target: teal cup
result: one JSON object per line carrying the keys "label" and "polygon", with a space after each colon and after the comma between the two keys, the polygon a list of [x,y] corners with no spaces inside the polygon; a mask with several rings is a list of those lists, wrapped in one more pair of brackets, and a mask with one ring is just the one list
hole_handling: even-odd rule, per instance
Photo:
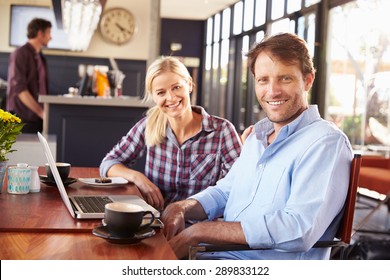
{"label": "teal cup", "polygon": [[10,166],[8,169],[8,193],[15,194],[25,194],[29,193],[30,186],[31,182],[31,170],[28,166],[27,164],[17,164],[17,166]]}

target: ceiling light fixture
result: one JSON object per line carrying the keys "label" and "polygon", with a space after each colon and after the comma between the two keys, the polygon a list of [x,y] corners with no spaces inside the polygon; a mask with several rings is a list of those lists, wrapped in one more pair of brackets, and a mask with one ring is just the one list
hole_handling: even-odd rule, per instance
{"label": "ceiling light fixture", "polygon": [[75,51],[85,51],[88,47],[91,39],[97,27],[100,17],[102,10],[102,6],[99,0],[64,0],[63,5],[62,12],[63,30],[68,34],[68,38],[71,49]]}

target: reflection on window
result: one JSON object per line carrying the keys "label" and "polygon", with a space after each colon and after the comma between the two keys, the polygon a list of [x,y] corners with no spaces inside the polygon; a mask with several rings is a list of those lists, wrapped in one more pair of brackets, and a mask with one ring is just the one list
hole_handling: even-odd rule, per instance
{"label": "reflection on window", "polygon": [[254,1],[252,0],[247,0],[245,1],[244,14],[244,31],[246,31],[252,29],[253,27],[254,5]]}
{"label": "reflection on window", "polygon": [[284,0],[273,0],[272,3],[271,19],[277,19],[283,16],[284,14]]}
{"label": "reflection on window", "polygon": [[221,61],[220,66],[224,68],[225,66],[227,69],[229,58],[229,39],[226,39],[221,42]]}
{"label": "reflection on window", "polygon": [[295,20],[290,20],[289,26],[290,26],[289,32],[294,33],[295,33],[295,27],[296,25]]}
{"label": "reflection on window", "polygon": [[315,23],[315,14],[309,14],[308,17],[308,24],[307,39],[306,39],[308,46],[310,55],[313,57],[314,56],[315,40],[315,32],[316,28]]}
{"label": "reflection on window", "polygon": [[214,18],[214,42],[218,42],[220,39],[220,32],[221,18],[220,14],[216,14]]}
{"label": "reflection on window", "polygon": [[224,10],[222,14],[222,39],[225,39],[229,38],[230,34],[230,24],[231,12],[230,8],[228,8]]}
{"label": "reflection on window", "polygon": [[299,17],[298,22],[297,35],[302,38],[304,38],[305,30],[305,17],[301,16],[303,17]]}
{"label": "reflection on window", "polygon": [[280,20],[273,23],[272,22],[271,29],[271,34],[276,34],[282,32],[289,32],[290,30],[290,20],[287,18]]}
{"label": "reflection on window", "polygon": [[[252,124],[253,124],[262,119],[265,117],[265,114],[260,105],[258,101],[255,93],[252,94],[253,102],[253,111],[252,118],[249,123]],[[265,35],[264,32],[265,31],[260,31],[256,33],[256,42],[258,43],[262,41],[260,40],[263,40]],[[250,73],[251,75],[253,74],[251,73]]]}
{"label": "reflection on window", "polygon": [[241,33],[242,31],[243,5],[242,1],[238,2],[234,5],[234,18],[233,33],[236,35]]}
{"label": "reflection on window", "polygon": [[297,34],[301,38],[305,39],[305,32],[307,29],[306,41],[308,46],[309,52],[312,57],[314,56],[315,42],[316,19],[314,13],[312,13],[305,16],[303,16],[298,19]]}
{"label": "reflection on window", "polygon": [[218,98],[218,89],[220,88],[219,83],[219,69],[220,47],[219,43],[215,43],[213,47],[213,63],[211,72],[212,72],[211,90],[214,94],[210,96],[210,100],[211,100],[209,109],[210,113],[213,113],[218,112],[219,108],[218,109],[215,105],[218,101],[217,96]]}
{"label": "reflection on window", "polygon": [[220,107],[219,112],[221,117],[225,117],[226,114],[225,109],[226,96],[228,77],[228,73],[229,51],[229,41],[230,40],[226,39],[221,42],[221,55],[220,70],[221,68],[220,85],[219,105]]}
{"label": "reflection on window", "polygon": [[256,42],[261,42],[259,41],[263,40],[264,36],[264,31],[260,31],[256,33]]}
{"label": "reflection on window", "polygon": [[330,11],[327,66],[328,68],[326,93],[327,105],[326,118],[333,121],[346,133],[353,145],[377,144],[384,145],[390,145],[390,63],[390,51],[389,47],[390,29],[390,18],[388,14],[390,7],[390,1],[384,0],[359,0],[336,7]]}
{"label": "reflection on window", "polygon": [[213,46],[213,63],[212,65],[213,69],[218,69],[219,65],[219,44],[217,43],[216,42]]}
{"label": "reflection on window", "polygon": [[320,0],[305,0],[305,7],[309,7],[310,6],[318,3],[322,1]]}
{"label": "reflection on window", "polygon": [[212,47],[210,46],[206,46],[205,61],[205,70],[210,70],[211,68],[211,55]]}
{"label": "reflection on window", "polygon": [[[204,91],[206,92],[210,90],[209,87],[211,84],[211,62],[212,57],[211,55],[212,51],[212,47],[208,45],[207,47],[206,45],[205,59],[205,63],[204,80],[204,84],[205,86]],[[210,95],[208,94],[204,94],[203,97],[203,105],[205,108],[209,108],[210,104]]]}
{"label": "reflection on window", "polygon": [[245,36],[243,37],[242,56],[242,63],[241,90],[241,99],[240,118],[239,127],[240,131],[242,131],[246,128],[245,125],[246,102],[247,94],[247,80],[248,74],[247,76],[248,70],[247,63],[247,59],[246,55],[249,50],[249,36]]}
{"label": "reflection on window", "polygon": [[209,45],[212,43],[212,36],[213,32],[212,34],[213,26],[213,19],[211,18],[210,17],[207,21],[207,31],[206,40],[206,44]]}
{"label": "reflection on window", "polygon": [[287,12],[288,14],[292,13],[301,9],[301,2],[303,1],[299,0],[288,0],[287,5]]}
{"label": "reflection on window", "polygon": [[255,16],[255,26],[259,26],[265,23],[266,17],[266,0],[256,0],[255,7],[256,11]]}
{"label": "reflection on window", "polygon": [[245,36],[243,37],[243,41],[242,52],[243,60],[246,60],[246,55],[249,50],[249,36]]}

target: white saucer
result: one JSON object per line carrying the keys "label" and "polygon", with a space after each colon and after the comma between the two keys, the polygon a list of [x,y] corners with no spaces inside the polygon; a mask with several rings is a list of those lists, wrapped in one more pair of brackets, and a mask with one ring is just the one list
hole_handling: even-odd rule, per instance
{"label": "white saucer", "polygon": [[79,181],[86,184],[96,186],[108,186],[119,185],[128,184],[128,181],[125,179],[121,177],[107,177],[112,180],[111,181],[110,183],[97,183],[95,180],[99,178],[78,178]]}

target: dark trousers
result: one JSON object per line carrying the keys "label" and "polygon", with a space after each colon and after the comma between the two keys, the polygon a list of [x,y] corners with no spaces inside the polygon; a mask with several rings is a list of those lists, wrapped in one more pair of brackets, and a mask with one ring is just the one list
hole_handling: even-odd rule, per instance
{"label": "dark trousers", "polygon": [[42,132],[43,126],[43,121],[41,120],[42,121],[30,122],[26,122],[22,130],[22,133],[33,133]]}

